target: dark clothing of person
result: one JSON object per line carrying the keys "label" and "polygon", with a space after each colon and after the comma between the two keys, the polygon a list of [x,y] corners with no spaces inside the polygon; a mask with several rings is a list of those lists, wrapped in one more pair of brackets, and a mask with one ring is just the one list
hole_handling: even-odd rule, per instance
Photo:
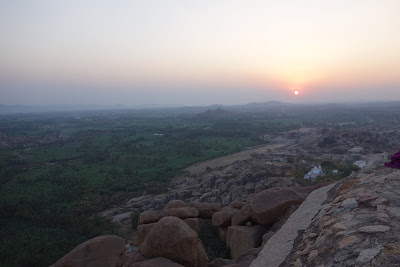
{"label": "dark clothing of person", "polygon": [[391,162],[385,163],[384,166],[387,167],[393,168],[400,169],[400,151],[391,156]]}

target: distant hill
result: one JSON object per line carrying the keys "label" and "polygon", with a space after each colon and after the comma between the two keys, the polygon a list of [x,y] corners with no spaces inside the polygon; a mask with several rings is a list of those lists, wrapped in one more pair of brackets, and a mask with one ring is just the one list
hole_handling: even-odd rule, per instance
{"label": "distant hill", "polygon": [[290,112],[303,111],[307,109],[313,110],[350,111],[353,109],[366,110],[374,109],[379,110],[397,110],[400,106],[400,101],[386,102],[374,102],[352,103],[288,103],[276,101],[269,101],[267,102],[256,102],[240,105],[225,105],[217,104],[205,106],[191,106],[169,105],[144,104],[140,105],[54,105],[8,105],[0,104],[0,114],[32,113],[53,112],[84,111],[99,111],[103,110],[128,111],[132,111],[141,113],[156,112],[162,111],[167,114],[192,114],[205,113],[201,116],[230,116],[229,112],[248,112],[254,113],[275,111],[282,112]]}
{"label": "distant hill", "polygon": [[224,110],[220,108],[216,108],[218,109],[212,110],[209,109],[201,113],[197,114],[197,117],[200,118],[215,118],[230,117],[235,114],[233,112]]}

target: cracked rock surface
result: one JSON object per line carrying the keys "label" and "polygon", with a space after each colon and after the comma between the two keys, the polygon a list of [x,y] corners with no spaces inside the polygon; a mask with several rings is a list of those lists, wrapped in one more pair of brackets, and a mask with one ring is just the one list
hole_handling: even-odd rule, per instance
{"label": "cracked rock surface", "polygon": [[308,228],[297,236],[292,251],[280,266],[400,266],[400,225],[399,221],[400,211],[400,171],[388,169],[378,169],[367,175],[362,173],[356,177],[349,177],[338,183],[329,193],[326,203]]}

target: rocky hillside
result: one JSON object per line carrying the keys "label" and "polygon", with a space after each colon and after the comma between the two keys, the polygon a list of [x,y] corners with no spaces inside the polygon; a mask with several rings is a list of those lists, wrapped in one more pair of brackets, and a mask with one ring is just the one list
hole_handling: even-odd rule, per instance
{"label": "rocky hillside", "polygon": [[[136,246],[115,236],[99,237],[85,242],[57,262],[54,266],[79,266],[83,262],[88,266],[255,266],[400,266],[400,260],[400,174],[399,170],[378,168],[371,173],[350,176],[343,180],[318,188],[291,187],[267,189],[251,194],[241,201],[234,201],[223,207],[220,203],[202,203],[192,202],[188,204],[179,200],[170,201],[161,211],[148,211],[141,213],[138,231],[139,240]],[[202,231],[213,228],[218,230],[218,239],[222,240],[230,250],[230,257],[210,259],[207,253],[207,248],[201,239]]]}
{"label": "rocky hillside", "polygon": [[168,187],[168,192],[157,195],[144,195],[129,200],[124,205],[110,209],[102,213],[103,216],[110,217],[114,221],[129,226],[131,225],[130,218],[131,213],[136,210],[140,212],[150,210],[159,211],[163,209],[169,201],[178,199],[188,203],[193,202],[206,202],[219,203],[225,206],[234,201],[242,201],[247,198],[250,194],[260,192],[264,189],[297,186],[292,177],[284,177],[288,173],[293,172],[294,166],[284,162],[276,162],[272,163],[268,161],[267,156],[259,154],[254,154],[250,159],[238,161],[233,164],[226,167],[208,172],[195,173],[189,176],[180,177],[173,180]]}
{"label": "rocky hillside", "polygon": [[[324,194],[314,191],[275,236],[269,240],[258,257],[250,266],[258,266],[400,266],[400,224],[398,223],[400,215],[400,171],[381,168],[369,174],[363,174],[353,177],[349,177],[333,185],[321,189],[330,189]],[[314,217],[308,224],[299,226],[299,220],[292,220],[307,213],[317,201],[316,196],[323,199]],[[293,227],[297,230],[296,234],[291,236],[291,243],[284,238],[291,234]],[[276,247],[280,248],[278,252]]]}
{"label": "rocky hillside", "polygon": [[328,199],[310,226],[296,238],[296,242],[291,252],[282,265],[287,266],[400,266],[400,171],[388,169],[376,171],[367,175],[363,174],[356,177],[350,177],[339,183],[330,191]]}

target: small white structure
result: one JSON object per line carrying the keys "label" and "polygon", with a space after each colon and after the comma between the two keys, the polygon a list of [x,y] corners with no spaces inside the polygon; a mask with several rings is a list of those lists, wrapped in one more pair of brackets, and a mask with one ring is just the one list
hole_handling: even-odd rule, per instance
{"label": "small white structure", "polygon": [[352,149],[348,150],[348,154],[353,155],[361,155],[364,150],[364,148],[362,147],[353,147]]}
{"label": "small white structure", "polygon": [[365,167],[366,166],[366,162],[362,160],[360,160],[353,163],[353,165],[355,165],[359,167],[361,169]]}
{"label": "small white structure", "polygon": [[336,175],[337,173],[338,175],[338,170],[337,169],[333,169],[332,172],[332,173]]}
{"label": "small white structure", "polygon": [[315,181],[315,179],[319,176],[323,176],[324,174],[322,170],[322,167],[321,166],[317,167],[315,166],[314,168],[305,175],[304,174],[304,179],[308,180]]}

